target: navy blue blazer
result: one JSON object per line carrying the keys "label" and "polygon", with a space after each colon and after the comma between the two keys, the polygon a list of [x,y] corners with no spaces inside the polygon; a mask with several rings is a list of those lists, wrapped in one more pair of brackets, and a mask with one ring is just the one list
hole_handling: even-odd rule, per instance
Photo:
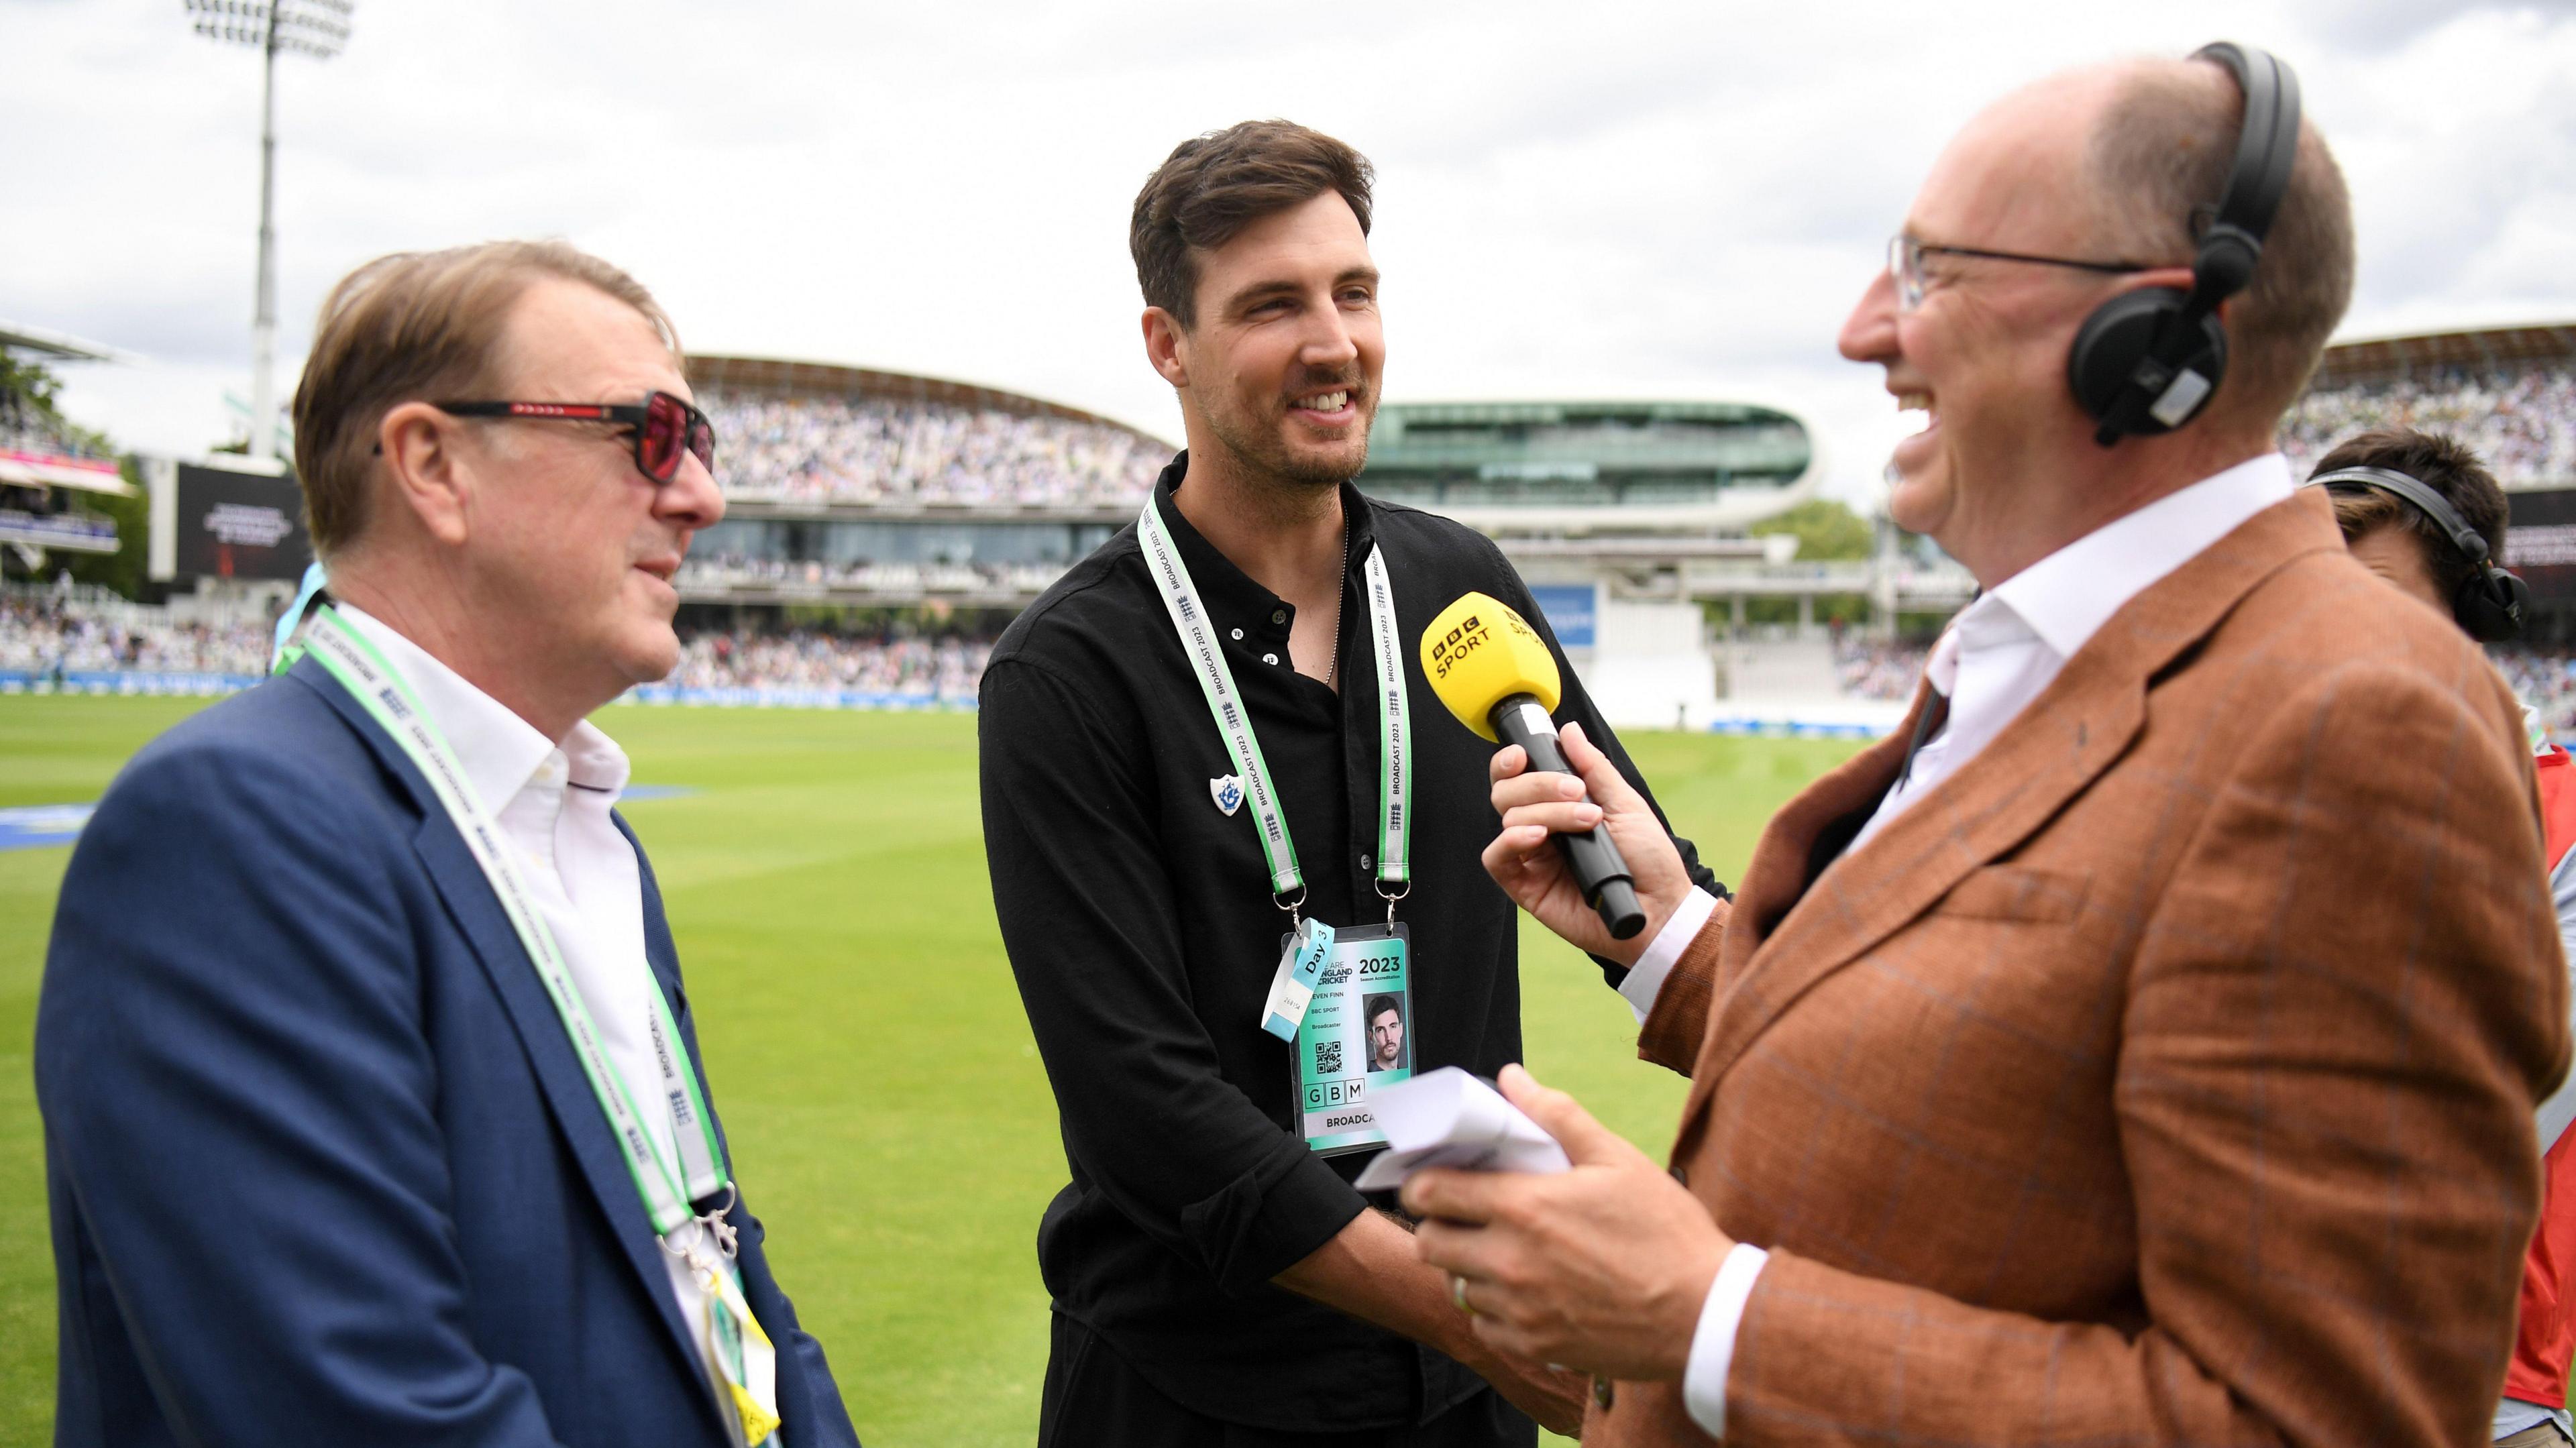
{"label": "navy blue blazer", "polygon": [[[79,840],[62,887],[38,1009],[34,1069],[45,1134],[60,1330],[56,1443],[67,1446],[194,1443],[721,1445],[726,1433],[626,1167],[543,988],[467,847],[405,755],[311,659],[174,727],[126,766]],[[855,1448],[856,1438],[819,1344],[801,1330],[764,1257],[761,1226],[739,1205],[740,1266],[750,1304],[778,1347],[778,1387],[788,1448]],[[642,869],[647,954],[694,1057],[696,1036],[650,864]]]}

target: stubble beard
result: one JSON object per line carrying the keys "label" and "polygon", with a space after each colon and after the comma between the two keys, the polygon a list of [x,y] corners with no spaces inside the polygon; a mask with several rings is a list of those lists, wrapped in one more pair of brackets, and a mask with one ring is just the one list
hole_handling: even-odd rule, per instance
{"label": "stubble beard", "polygon": [[1373,413],[1361,416],[1354,455],[1350,459],[1302,457],[1287,445],[1277,429],[1228,409],[1211,409],[1207,418],[1210,429],[1238,476],[1257,485],[1265,485],[1293,499],[1308,499],[1319,493],[1335,490],[1360,474],[1366,464],[1368,432]]}

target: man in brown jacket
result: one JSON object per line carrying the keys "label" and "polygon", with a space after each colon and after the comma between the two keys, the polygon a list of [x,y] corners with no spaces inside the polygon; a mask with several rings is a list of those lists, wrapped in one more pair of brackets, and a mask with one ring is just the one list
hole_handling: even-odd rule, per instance
{"label": "man in brown jacket", "polygon": [[[1840,342],[1932,425],[1898,450],[1893,514],[1965,563],[1985,590],[1944,636],[1899,733],[1823,778],[1772,819],[1732,902],[1690,890],[1654,818],[1584,740],[1567,741],[1584,786],[1499,754],[1489,870],[1535,916],[1581,947],[1635,965],[1620,988],[1641,1013],[1640,1053],[1693,1079],[1667,1174],[1515,1067],[1505,1088],[1566,1144],[1576,1169],[1558,1177],[1425,1173],[1407,1187],[1422,1250],[1494,1347],[1597,1374],[1586,1444],[2469,1444],[2483,1441],[2511,1342],[2519,1264],[2539,1197],[2531,1113],[2567,1058],[2565,983],[2518,709],[2460,631],[2380,584],[2346,555],[2323,496],[2297,496],[2271,438],[2349,298],[2349,205],[2323,141],[2305,129],[2258,266],[2222,314],[2232,356],[2198,416],[2103,448],[2068,376],[2086,319],[2146,287],[2187,288],[2256,88],[2199,58],[2081,71],[2015,94],[1972,122],[1942,155]],[[1651,927],[1622,946],[1582,906],[1546,836],[1607,818],[1637,876]]]}

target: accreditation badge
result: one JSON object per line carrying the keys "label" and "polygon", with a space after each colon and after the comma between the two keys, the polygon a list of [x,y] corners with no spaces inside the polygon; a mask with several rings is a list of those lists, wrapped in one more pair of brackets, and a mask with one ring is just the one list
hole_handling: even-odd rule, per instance
{"label": "accreditation badge", "polygon": [[1409,927],[1398,925],[1347,928],[1336,932],[1294,1042],[1294,1084],[1301,1134],[1313,1152],[1328,1155],[1381,1146],[1386,1140],[1367,1103],[1371,1091],[1411,1078],[1416,1045],[1409,987]]}

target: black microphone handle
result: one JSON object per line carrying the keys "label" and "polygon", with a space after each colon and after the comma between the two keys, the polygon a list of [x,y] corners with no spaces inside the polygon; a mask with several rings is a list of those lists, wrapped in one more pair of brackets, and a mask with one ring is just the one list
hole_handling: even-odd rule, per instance
{"label": "black microphone handle", "polygon": [[[1631,939],[1643,929],[1646,917],[1633,887],[1633,877],[1604,823],[1584,833],[1557,833],[1554,837],[1587,902],[1596,910],[1613,939]],[[1553,721],[1532,695],[1520,694],[1508,697],[1494,709],[1490,719],[1502,744],[1518,744],[1527,752],[1530,770],[1575,774],[1562,751]]]}

